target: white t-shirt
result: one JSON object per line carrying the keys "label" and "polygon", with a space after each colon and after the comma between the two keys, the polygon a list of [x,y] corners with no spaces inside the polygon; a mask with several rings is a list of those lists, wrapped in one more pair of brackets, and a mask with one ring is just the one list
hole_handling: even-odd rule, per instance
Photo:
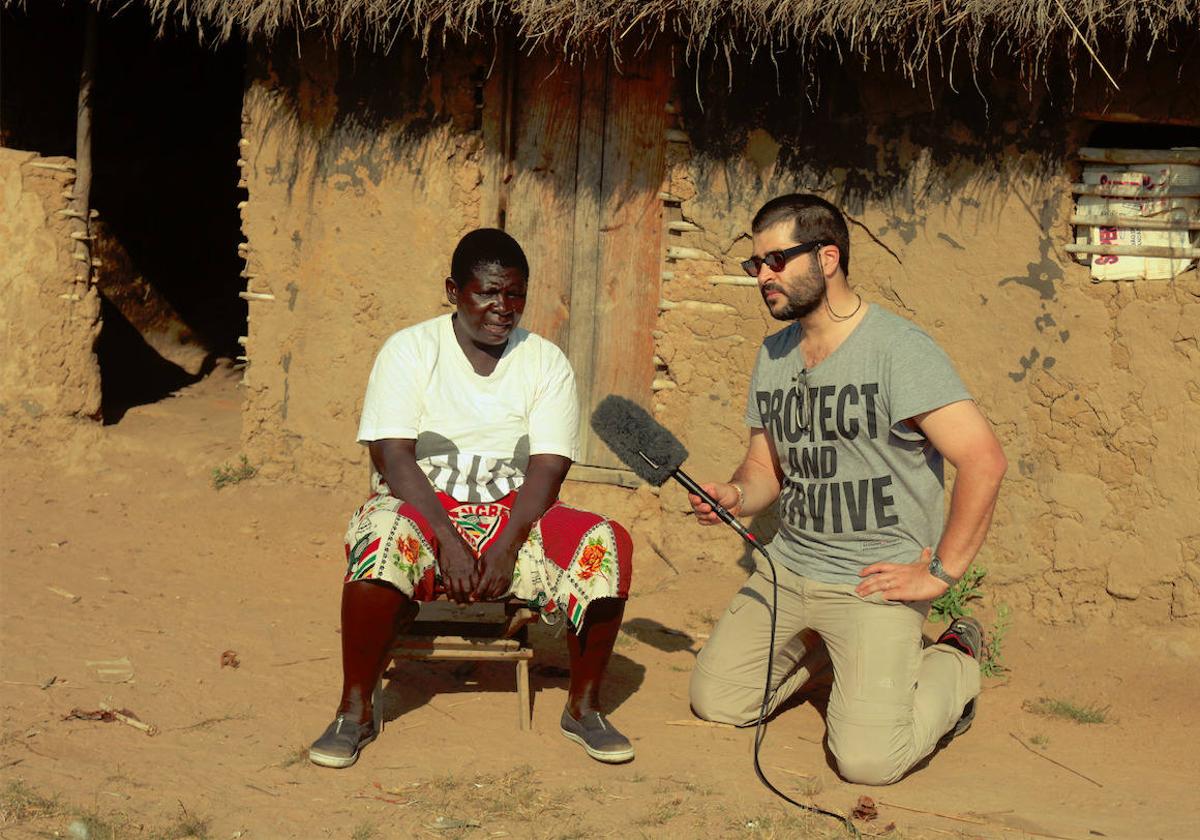
{"label": "white t-shirt", "polygon": [[[450,313],[406,328],[388,338],[378,355],[369,378],[358,435],[361,444],[384,439],[415,439],[417,461],[433,486],[461,502],[493,502],[521,486],[531,454],[553,454],[576,459],[579,412],[573,371],[563,352],[553,343],[523,329],[514,329],[494,371],[488,377],[476,374],[454,335]],[[373,488],[385,487],[373,474]]]}

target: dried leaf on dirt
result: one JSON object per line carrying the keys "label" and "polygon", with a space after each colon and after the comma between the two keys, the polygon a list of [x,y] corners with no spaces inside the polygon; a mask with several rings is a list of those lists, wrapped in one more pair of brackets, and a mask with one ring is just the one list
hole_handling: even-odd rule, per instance
{"label": "dried leaf on dirt", "polygon": [[235,650],[226,650],[221,653],[220,664],[222,668],[229,667],[236,669],[240,666],[240,661]]}
{"label": "dried leaf on dirt", "polygon": [[855,819],[870,821],[878,818],[878,812],[874,800],[870,797],[864,795],[859,797],[858,801],[853,810],[851,816]]}

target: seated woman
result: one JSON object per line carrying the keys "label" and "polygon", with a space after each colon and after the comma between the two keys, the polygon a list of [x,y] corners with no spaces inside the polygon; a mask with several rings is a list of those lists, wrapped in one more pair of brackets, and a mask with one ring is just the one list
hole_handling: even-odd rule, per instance
{"label": "seated woman", "polygon": [[378,735],[371,700],[393,641],[418,612],[414,601],[430,601],[443,592],[459,604],[515,595],[530,602],[547,621],[566,620],[571,671],[568,698],[561,720],[562,732],[600,762],[626,762],[635,755],[631,743],[608,722],[599,707],[600,686],[621,623],[631,575],[632,541],[621,524],[558,502],[559,490],[576,453],[578,413],[573,370],[557,346],[517,326],[525,306],[529,264],[517,241],[498,229],[480,229],[465,235],[456,248],[444,290],[456,311],[399,331],[383,345],[369,378],[358,438],[368,445],[374,469],[371,498],[352,516],[345,539],[348,562],[342,598],[343,691],[335,719],[310,748],[310,760],[325,767],[347,767],[355,762],[361,749]]}

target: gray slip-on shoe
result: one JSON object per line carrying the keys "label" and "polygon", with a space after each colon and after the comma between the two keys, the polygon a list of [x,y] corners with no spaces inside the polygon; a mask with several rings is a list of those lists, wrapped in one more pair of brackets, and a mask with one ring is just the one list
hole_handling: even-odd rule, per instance
{"label": "gray slip-on shoe", "polygon": [[310,747],[309,753],[310,760],[317,765],[334,768],[345,768],[355,763],[361,750],[376,737],[376,731],[370,724],[358,724],[339,714],[323,733]]}
{"label": "gray slip-on shoe", "polygon": [[606,720],[605,716],[595,711],[584,714],[580,720],[575,720],[564,707],[560,725],[562,733],[567,738],[583,746],[589,756],[599,761],[607,763],[621,763],[633,760],[634,750],[629,740]]}

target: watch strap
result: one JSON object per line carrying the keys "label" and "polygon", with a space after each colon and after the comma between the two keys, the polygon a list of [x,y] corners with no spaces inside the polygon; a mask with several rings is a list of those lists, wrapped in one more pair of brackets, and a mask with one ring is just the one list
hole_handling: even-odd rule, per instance
{"label": "watch strap", "polygon": [[946,572],[942,564],[940,557],[935,553],[932,557],[929,567],[929,573],[934,577],[944,582],[949,586],[953,586],[960,580]]}

